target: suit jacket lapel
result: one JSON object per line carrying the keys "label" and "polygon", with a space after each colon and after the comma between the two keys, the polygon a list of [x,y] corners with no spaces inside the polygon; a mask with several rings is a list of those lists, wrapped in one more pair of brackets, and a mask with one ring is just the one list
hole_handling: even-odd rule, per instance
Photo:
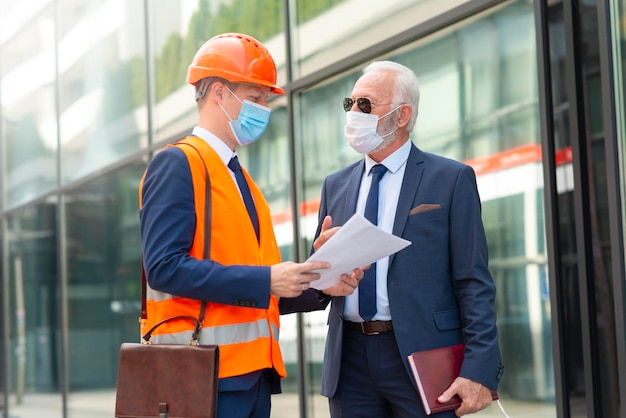
{"label": "suit jacket lapel", "polygon": [[[338,225],[342,225],[349,220],[352,215],[356,213],[357,200],[362,177],[365,167],[364,159],[357,164],[356,163],[348,176],[347,182],[348,180],[347,194],[345,200],[345,209],[342,215],[344,219],[337,219]],[[335,297],[331,306],[331,311],[337,315],[339,315],[343,313],[345,301],[345,297]],[[334,225],[335,220],[333,220]]]}
{"label": "suit jacket lapel", "polygon": [[356,208],[359,190],[361,181],[365,167],[365,163],[363,159],[359,163],[354,166],[347,180],[348,180],[347,195],[345,201],[346,206],[345,209],[345,217],[340,224],[344,224],[356,211]]}
{"label": "suit jacket lapel", "polygon": [[[397,236],[401,237],[408,219],[410,209],[415,199],[418,187],[420,183],[424,168],[423,163],[423,153],[414,145],[412,145],[407,162],[401,188],[393,229],[393,234]],[[391,265],[395,255],[390,256],[389,264]]]}

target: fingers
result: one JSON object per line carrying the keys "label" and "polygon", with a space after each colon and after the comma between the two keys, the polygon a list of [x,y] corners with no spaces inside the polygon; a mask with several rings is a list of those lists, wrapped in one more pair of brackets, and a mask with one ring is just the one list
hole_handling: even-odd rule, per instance
{"label": "fingers", "polygon": [[369,265],[364,268],[358,268],[353,271],[351,275],[352,278],[357,282],[356,284],[358,285],[358,282],[362,279],[364,275],[364,271],[363,270],[367,269],[371,266]]}
{"label": "fingers", "polygon": [[326,215],[323,221],[321,230],[321,234],[325,232],[331,228],[332,224],[332,218],[330,215]]}
{"label": "fingers", "polygon": [[360,281],[364,275],[363,270],[359,269],[355,269],[351,274],[343,274],[341,277],[341,282],[351,294],[358,286]]}
{"label": "fingers", "polygon": [[324,293],[331,296],[347,296],[353,293],[357,287],[360,281],[363,277],[363,271],[360,269],[356,269],[350,274],[342,274],[340,282],[323,290]]}
{"label": "fingers", "polygon": [[320,233],[318,237],[313,244],[313,249],[316,251],[336,233],[341,227],[337,227],[331,228],[332,224],[332,219],[330,216],[326,216],[323,221],[322,226]]}
{"label": "fingers", "polygon": [[453,397],[458,394],[457,387],[454,382],[450,387],[439,396],[437,400],[441,403],[445,403],[449,401]]}
{"label": "fingers", "polygon": [[305,291],[309,289],[311,282],[320,278],[320,274],[317,271],[329,268],[330,264],[326,262],[316,261],[310,261],[302,263],[286,262],[271,266],[270,289],[270,293],[279,297],[297,297]]}
{"label": "fingers", "polygon": [[[330,263],[323,261],[307,261],[302,263],[296,264],[298,266],[297,269],[300,273],[305,274],[315,271],[320,270],[327,269],[330,267]],[[315,280],[317,279],[312,279]]]}
{"label": "fingers", "polygon": [[492,402],[491,392],[488,388],[481,384],[459,376],[444,393],[442,393],[438,399],[439,402],[446,402],[451,399],[454,395],[458,395],[462,400],[461,406],[455,410],[455,414],[459,417],[468,414],[477,412],[489,406]]}
{"label": "fingers", "polygon": [[343,288],[344,292],[343,292],[342,296],[346,296],[353,293],[353,291],[357,288],[360,281],[362,277],[362,272],[360,269],[361,273],[360,277],[353,273],[349,275],[345,274],[341,275],[341,284]]}

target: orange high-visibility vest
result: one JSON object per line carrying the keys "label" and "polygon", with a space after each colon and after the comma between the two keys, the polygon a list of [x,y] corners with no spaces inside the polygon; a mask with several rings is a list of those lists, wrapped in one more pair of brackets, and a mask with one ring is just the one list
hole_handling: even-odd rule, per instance
{"label": "orange high-visibility vest", "polygon": [[[203,259],[204,248],[206,177],[205,165],[209,175],[211,195],[210,222],[210,259],[225,265],[251,265],[268,266],[280,262],[280,253],[275,237],[268,204],[258,187],[244,170],[245,175],[255,202],[259,220],[259,242],[249,220],[249,216],[230,173],[216,152],[203,140],[194,136],[190,136],[177,143],[167,146],[175,146],[184,152],[190,165],[193,184],[196,219],[195,235],[190,255],[198,259]],[[237,376],[267,368],[274,368],[281,377],[286,377],[286,372],[278,342],[280,321],[278,298],[270,296],[269,309],[260,309],[207,302],[205,317],[199,344],[218,344],[220,353],[219,378]],[[163,319],[178,315],[199,316],[201,301],[177,296],[151,289],[148,284],[146,300],[147,318],[142,324],[142,334]],[[151,341],[155,343],[189,344],[194,326],[192,321],[183,319],[169,321],[158,327],[152,335]],[[141,207],[143,177],[139,189]]]}

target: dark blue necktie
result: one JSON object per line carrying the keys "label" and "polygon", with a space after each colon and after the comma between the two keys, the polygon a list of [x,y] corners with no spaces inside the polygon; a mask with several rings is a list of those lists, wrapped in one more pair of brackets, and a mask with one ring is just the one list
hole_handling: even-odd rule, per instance
{"label": "dark blue necktie", "polygon": [[[376,302],[376,263],[372,263],[369,269],[364,271],[364,276],[360,282],[359,287],[359,313],[364,321],[370,321],[377,311]],[[369,192],[367,197],[364,215],[372,224],[377,225],[378,217],[378,198],[379,182],[387,170],[385,166],[381,164],[376,164],[371,169],[372,178]]]}
{"label": "dark blue necktie", "polygon": [[228,167],[233,171],[243,199],[258,240],[259,238],[259,232],[258,217],[252,196],[239,162],[236,155],[229,161]]}

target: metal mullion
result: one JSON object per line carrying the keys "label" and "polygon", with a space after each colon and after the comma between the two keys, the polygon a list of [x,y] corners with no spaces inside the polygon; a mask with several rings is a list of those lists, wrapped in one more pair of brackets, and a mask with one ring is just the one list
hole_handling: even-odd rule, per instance
{"label": "metal mullion", "polygon": [[623,280],[626,276],[624,262],[624,226],[622,220],[622,207],[620,177],[620,164],[619,147],[617,143],[619,139],[616,121],[617,107],[615,100],[615,77],[620,77],[620,74],[614,74],[613,39],[613,33],[611,14],[611,0],[598,1],[598,16],[600,61],[603,114],[603,130],[605,139],[609,221],[609,228],[611,252],[611,271],[613,288],[616,345],[618,389],[619,397],[622,401],[619,407],[618,416],[626,417],[626,360],[626,284]]}
{"label": "metal mullion", "polygon": [[10,343],[9,334],[10,322],[12,318],[9,313],[9,282],[10,278],[8,264],[8,227],[7,216],[0,211],[0,230],[2,230],[2,234],[0,234],[0,323],[0,389],[2,393],[2,405],[0,405],[0,416],[4,416],[9,417],[10,408],[9,403],[10,381],[10,369],[8,366],[10,364]]}
{"label": "metal mullion", "polygon": [[56,241],[57,245],[56,256],[58,261],[57,272],[57,280],[59,284],[59,296],[60,338],[59,368],[60,388],[62,404],[61,414],[62,418],[67,418],[69,414],[69,394],[70,382],[69,335],[69,321],[68,302],[66,246],[67,242],[65,234],[66,218],[64,204],[62,161],[61,130],[60,116],[61,112],[60,97],[61,88],[60,83],[59,57],[60,33],[60,5],[54,1],[53,12],[55,30],[54,50],[55,74],[54,82],[55,96],[56,130],[57,146],[56,160],[57,173],[57,190],[52,195],[56,194],[56,226],[57,232]]}
{"label": "metal mullion", "polygon": [[561,259],[562,255],[558,245],[559,239],[559,211],[556,172],[554,124],[554,106],[552,98],[552,88],[549,29],[547,10],[547,0],[534,0],[534,7],[537,53],[537,59],[542,156],[542,160],[544,183],[544,201],[546,248],[548,259],[548,270],[551,312],[552,350],[555,378],[555,395],[557,416],[561,417],[570,416],[570,411],[568,397],[569,390],[565,387],[567,380],[565,362],[567,357],[563,327],[564,308],[563,297],[558,284],[561,273]]}
{"label": "metal mullion", "polygon": [[147,133],[146,131],[147,141],[149,146],[154,144],[155,140],[153,120],[153,97],[154,81],[155,77],[153,71],[152,59],[150,29],[151,31],[150,10],[149,0],[144,0],[143,6],[144,8],[144,32],[145,69],[146,78],[145,80],[146,96],[146,103]]}
{"label": "metal mullion", "polygon": [[574,182],[573,194],[578,270],[578,282],[581,324],[581,340],[583,351],[583,367],[585,383],[586,417],[591,418],[600,417],[596,402],[597,387],[592,370],[597,370],[597,330],[593,319],[595,311],[595,297],[593,283],[594,274],[591,249],[592,235],[590,229],[591,221],[590,208],[588,204],[590,194],[589,187],[589,156],[585,134],[587,130],[584,103],[585,92],[581,61],[578,48],[581,44],[579,37],[579,9],[577,0],[563,0],[566,54],[565,60],[568,70],[566,76],[567,82],[566,87],[569,106],[569,129],[572,151],[572,162]]}
{"label": "metal mullion", "polygon": [[[5,181],[7,173],[3,172],[6,170],[5,147],[6,139],[4,136],[2,127],[5,123],[1,105],[0,107],[0,168],[0,201],[0,317],[0,390],[2,394],[0,409],[0,416],[9,416],[9,386],[10,382],[8,365],[10,364],[9,350],[9,329],[10,323],[8,290],[9,286],[8,251],[7,238],[8,232],[7,217],[4,211],[5,205]],[[0,65],[2,60],[2,45],[0,45]],[[0,96],[2,92],[2,87],[0,82]]]}
{"label": "metal mullion", "polygon": [[[286,105],[287,115],[287,135],[289,154],[289,169],[291,181],[290,189],[291,199],[292,227],[292,240],[293,244],[292,253],[296,261],[302,261],[305,257],[300,234],[300,224],[299,201],[304,192],[299,185],[299,181],[302,177],[297,163],[300,159],[298,157],[300,151],[296,144],[294,118],[295,120],[294,104],[295,94],[292,85],[293,77],[292,38],[292,29],[296,24],[296,11],[297,5],[295,0],[283,0],[285,35],[285,53],[286,87],[287,101]],[[304,418],[309,417],[309,402],[308,395],[310,386],[309,382],[308,359],[306,347],[307,338],[305,334],[306,330],[304,313],[299,312],[296,319],[297,335],[297,362],[298,372],[297,381],[299,404],[299,417]]]}

